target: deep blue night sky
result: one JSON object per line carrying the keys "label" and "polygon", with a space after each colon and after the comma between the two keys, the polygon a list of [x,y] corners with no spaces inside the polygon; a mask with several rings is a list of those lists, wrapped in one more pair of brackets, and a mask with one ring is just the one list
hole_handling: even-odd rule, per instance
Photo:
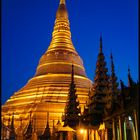
{"label": "deep blue night sky", "polygon": [[[88,77],[92,80],[95,74],[96,63],[97,57],[99,50],[99,42],[100,34],[102,34],[103,42],[103,50],[107,64],[108,68],[110,67],[110,52],[112,52],[114,57],[115,69],[118,80],[122,79],[127,86],[127,77],[128,65],[130,66],[132,78],[136,81],[138,80],[138,0],[79,0],[66,0],[67,9],[68,9],[71,30],[73,43],[77,51],[83,60],[86,71]],[[12,95],[22,87],[26,84],[29,79],[34,76],[36,69],[40,58],[47,49],[50,43],[54,24],[56,11],[59,4],[59,0],[2,0],[2,104]]]}

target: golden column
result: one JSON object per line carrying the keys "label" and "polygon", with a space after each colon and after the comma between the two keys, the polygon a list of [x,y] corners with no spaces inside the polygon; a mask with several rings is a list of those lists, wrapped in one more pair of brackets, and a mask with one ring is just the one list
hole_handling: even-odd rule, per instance
{"label": "golden column", "polygon": [[119,135],[120,139],[118,140],[123,140],[122,131],[122,121],[121,116],[118,117],[119,121],[118,119],[119,123]]}
{"label": "golden column", "polygon": [[124,130],[124,140],[127,140],[127,136],[126,129],[126,118],[125,116],[123,124]]}
{"label": "golden column", "polygon": [[135,126],[134,124],[136,135],[136,140],[138,140],[139,136],[138,138],[138,126],[137,122],[138,122],[137,118],[137,114],[135,108],[133,112],[134,116],[134,122]]}
{"label": "golden column", "polygon": [[116,140],[116,125],[115,127],[116,123],[115,125],[115,119],[113,117],[112,121],[112,125],[113,135],[113,140]]}

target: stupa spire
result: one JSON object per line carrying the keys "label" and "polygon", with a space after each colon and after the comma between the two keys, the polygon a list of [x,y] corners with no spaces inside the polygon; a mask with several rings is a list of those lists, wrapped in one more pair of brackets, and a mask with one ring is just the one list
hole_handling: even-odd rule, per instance
{"label": "stupa spire", "polygon": [[59,6],[57,12],[56,11],[56,16],[54,28],[52,35],[52,40],[48,49],[48,51],[53,51],[55,48],[55,50],[57,49],[61,50],[59,49],[74,51],[72,52],[78,53],[75,50],[75,49],[72,42],[71,37],[70,26],[68,18],[68,14],[66,6],[66,4],[65,0],[60,0]]}
{"label": "stupa spire", "polygon": [[[66,4],[65,0],[60,0],[60,4],[59,5],[56,13],[56,17],[54,27],[52,34],[52,39],[47,51],[45,53],[42,57],[38,66],[37,71],[35,76],[39,76],[43,74],[43,75],[47,73],[53,73],[57,74],[59,69],[59,73],[71,73],[71,64],[72,62],[75,66],[76,67],[78,66],[79,67],[75,69],[78,69],[82,66],[79,65],[83,65],[83,62],[77,62],[80,60],[78,54],[75,49],[72,42],[71,37],[70,25],[68,17],[68,13],[67,11]],[[67,71],[64,70],[66,69],[57,68],[59,67],[55,67],[52,65],[65,65],[63,64],[67,65]],[[72,55],[73,58],[72,59],[68,59],[70,58],[69,55]],[[85,70],[83,74],[83,71],[81,74],[83,75],[85,72]],[[74,57],[78,57],[76,58],[74,60]],[[77,61],[75,64],[75,60]]]}

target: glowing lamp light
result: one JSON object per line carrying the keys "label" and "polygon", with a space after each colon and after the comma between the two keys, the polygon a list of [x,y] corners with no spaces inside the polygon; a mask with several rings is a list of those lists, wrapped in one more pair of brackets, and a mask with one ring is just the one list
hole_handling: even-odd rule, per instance
{"label": "glowing lamp light", "polygon": [[80,112],[78,115],[79,116],[81,116]]}
{"label": "glowing lamp light", "polygon": [[132,120],[131,116],[128,116],[128,120],[131,121],[132,121]]}
{"label": "glowing lamp light", "polygon": [[84,129],[80,129],[80,133],[83,134],[84,133]]}

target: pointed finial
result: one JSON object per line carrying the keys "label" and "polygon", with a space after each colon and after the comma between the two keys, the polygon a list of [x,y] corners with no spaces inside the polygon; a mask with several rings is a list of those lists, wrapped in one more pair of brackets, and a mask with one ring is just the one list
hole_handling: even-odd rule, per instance
{"label": "pointed finial", "polygon": [[130,70],[129,64],[128,66],[128,81],[130,82],[131,77]]}
{"label": "pointed finial", "polygon": [[47,120],[49,120],[49,112],[47,110]]}
{"label": "pointed finial", "polygon": [[112,61],[113,60],[113,56],[111,51],[110,57]]}
{"label": "pointed finial", "polygon": [[100,35],[100,53],[102,53],[102,35]]}
{"label": "pointed finial", "polygon": [[125,87],[123,82],[124,81],[120,80],[121,89],[123,89]]}
{"label": "pointed finial", "polygon": [[60,0],[60,4],[65,4],[65,0]]}
{"label": "pointed finial", "polygon": [[128,64],[128,75],[130,75],[130,68]]}
{"label": "pointed finial", "polygon": [[136,83],[132,80],[132,78],[130,72],[130,67],[128,65],[128,87],[130,87]]}
{"label": "pointed finial", "polygon": [[113,75],[114,73],[114,69],[113,56],[111,52],[110,56],[111,62],[111,69]]}

